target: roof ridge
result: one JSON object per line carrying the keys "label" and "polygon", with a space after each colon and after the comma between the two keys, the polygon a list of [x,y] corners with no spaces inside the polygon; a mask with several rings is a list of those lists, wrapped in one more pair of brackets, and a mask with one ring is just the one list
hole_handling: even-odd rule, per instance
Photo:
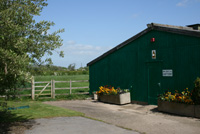
{"label": "roof ridge", "polygon": [[152,27],[150,28],[159,27],[171,28],[178,29],[185,30],[194,31],[198,31],[196,30],[195,30],[191,27],[183,26],[179,26],[164,24],[155,23],[154,23],[147,24],[147,27]]}

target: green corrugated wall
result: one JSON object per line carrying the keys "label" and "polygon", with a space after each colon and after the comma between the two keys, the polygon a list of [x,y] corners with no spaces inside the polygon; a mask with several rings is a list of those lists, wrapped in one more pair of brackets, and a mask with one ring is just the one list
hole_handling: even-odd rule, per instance
{"label": "green corrugated wall", "polygon": [[[156,96],[161,93],[168,89],[173,90],[178,90],[180,91],[187,87],[192,90],[194,80],[199,76],[200,78],[200,38],[178,34],[158,31],[153,30],[143,35],[137,39],[133,41],[127,45],[112,53],[100,60],[89,66],[90,74],[89,81],[90,79],[90,93],[99,90],[99,86],[107,85],[111,85],[115,87],[125,88],[129,88],[131,91],[131,101],[137,101],[146,102],[150,104],[156,104]],[[162,71],[167,69],[173,70],[173,77],[166,77],[162,76]],[[151,51],[156,49],[156,59],[152,59]],[[155,38],[155,42],[150,42],[150,38]]]}

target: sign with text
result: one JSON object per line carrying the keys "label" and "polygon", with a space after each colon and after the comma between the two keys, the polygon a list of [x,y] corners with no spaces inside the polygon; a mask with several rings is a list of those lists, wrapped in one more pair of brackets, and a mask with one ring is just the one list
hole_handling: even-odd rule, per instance
{"label": "sign with text", "polygon": [[165,77],[173,77],[173,70],[171,69],[164,69],[166,70],[162,70],[162,75]]}

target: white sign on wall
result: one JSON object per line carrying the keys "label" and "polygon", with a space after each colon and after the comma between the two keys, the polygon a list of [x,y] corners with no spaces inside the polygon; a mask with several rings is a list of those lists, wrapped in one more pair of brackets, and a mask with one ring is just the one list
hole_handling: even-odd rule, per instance
{"label": "white sign on wall", "polygon": [[156,59],[156,50],[152,50],[152,59]]}
{"label": "white sign on wall", "polygon": [[173,70],[171,69],[164,69],[166,70],[162,70],[162,75],[165,77],[173,77]]}

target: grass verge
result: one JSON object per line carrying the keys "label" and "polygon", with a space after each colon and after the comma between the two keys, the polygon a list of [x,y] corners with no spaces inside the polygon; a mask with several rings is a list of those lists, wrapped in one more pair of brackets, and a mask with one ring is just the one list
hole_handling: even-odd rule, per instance
{"label": "grass verge", "polygon": [[82,113],[71,110],[58,107],[52,106],[47,104],[43,104],[42,102],[31,101],[25,102],[21,102],[7,101],[8,107],[15,107],[25,106],[29,105],[29,108],[19,109],[13,110],[1,111],[0,118],[0,123],[5,122],[12,122],[25,121],[31,119],[44,118],[59,117],[63,117],[80,116],[84,116],[84,114]]}

